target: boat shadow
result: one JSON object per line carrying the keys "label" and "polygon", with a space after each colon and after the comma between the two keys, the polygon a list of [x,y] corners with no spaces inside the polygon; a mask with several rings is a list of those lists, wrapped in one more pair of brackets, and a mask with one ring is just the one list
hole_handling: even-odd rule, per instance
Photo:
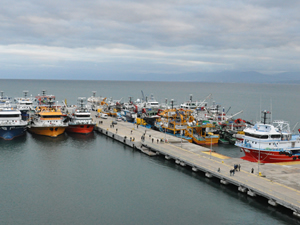
{"label": "boat shadow", "polygon": [[9,140],[0,139],[0,150],[6,151],[6,150],[10,151],[14,149],[14,150],[19,149],[21,151],[24,144],[25,143],[28,141],[27,133],[25,131],[25,134],[14,138],[15,139]]}
{"label": "boat shadow", "polygon": [[82,141],[82,140],[86,141],[95,139],[95,135],[93,130],[92,132],[91,132],[87,134],[70,133],[66,133],[66,135],[74,141],[79,141],[77,140]]}
{"label": "boat shadow", "polygon": [[67,139],[68,138],[66,134],[64,133],[56,137],[52,137],[41,135],[36,134],[32,133],[29,133],[29,134],[33,140],[39,143],[39,142],[45,145],[45,144],[54,143],[58,143],[65,142]]}

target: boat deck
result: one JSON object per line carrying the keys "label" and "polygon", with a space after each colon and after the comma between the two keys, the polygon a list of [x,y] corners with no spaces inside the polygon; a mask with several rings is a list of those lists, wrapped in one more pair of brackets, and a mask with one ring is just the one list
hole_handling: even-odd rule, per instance
{"label": "boat deck", "polygon": [[[118,122],[114,125],[112,125],[113,118],[109,118],[104,120],[100,118],[95,118],[95,111],[92,116],[97,123],[95,130],[101,133],[147,154],[151,156],[162,155],[167,159],[173,160],[178,164],[189,167],[194,171],[203,171],[207,177],[214,177],[219,179],[222,184],[231,184],[237,186],[239,191],[244,192],[251,196],[261,196],[267,199],[272,206],[281,205],[292,210],[293,214],[300,217],[300,181],[299,177],[300,167],[300,161],[289,163],[260,164],[243,160],[239,158],[232,158],[216,153],[205,147],[194,144],[168,134],[153,130],[127,122]],[[231,176],[230,172],[236,164],[241,165],[241,169]],[[167,138],[167,143],[163,142]],[[252,174],[252,168],[254,171]]]}

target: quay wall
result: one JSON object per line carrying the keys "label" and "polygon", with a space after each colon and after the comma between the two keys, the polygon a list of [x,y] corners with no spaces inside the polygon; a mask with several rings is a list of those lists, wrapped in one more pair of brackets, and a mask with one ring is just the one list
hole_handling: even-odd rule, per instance
{"label": "quay wall", "polygon": [[[189,166],[194,172],[201,171],[209,178],[214,177],[219,179],[221,183],[225,185],[230,184],[236,186],[239,191],[246,193],[252,197],[259,196],[266,198],[269,204],[273,206],[280,205],[293,211],[293,215],[300,217],[300,192],[292,188],[271,181],[263,177],[258,176],[242,171],[236,172],[234,176],[233,176],[228,172],[232,166],[225,163],[224,160],[214,157],[211,152],[208,154],[210,150],[201,146],[195,145],[190,143],[184,142],[178,138],[156,131],[141,127],[125,122],[119,122],[113,126],[112,123],[113,119],[110,118],[105,120],[97,121],[96,131],[135,149],[143,152],[151,156],[158,155],[162,155],[167,159],[171,159],[182,166]],[[160,140],[165,140],[162,144]],[[164,142],[168,139],[167,143]]]}

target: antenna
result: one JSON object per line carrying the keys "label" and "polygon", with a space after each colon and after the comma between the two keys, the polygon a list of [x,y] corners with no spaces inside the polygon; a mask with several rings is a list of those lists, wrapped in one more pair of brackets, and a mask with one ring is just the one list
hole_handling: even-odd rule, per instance
{"label": "antenna", "polygon": [[268,114],[272,115],[271,114],[271,112],[265,110],[260,113],[263,113],[263,115],[262,119],[263,119],[262,123],[265,124],[267,123],[267,118],[268,120],[267,115]]}
{"label": "antenna", "polygon": [[[271,104],[270,108],[271,113],[272,111],[272,97],[270,100],[270,106]],[[272,113],[270,117],[271,117],[271,124],[273,122],[272,117]]]}
{"label": "antenna", "polygon": [[23,92],[24,94],[24,98],[26,98],[28,93],[28,90],[24,90]]}

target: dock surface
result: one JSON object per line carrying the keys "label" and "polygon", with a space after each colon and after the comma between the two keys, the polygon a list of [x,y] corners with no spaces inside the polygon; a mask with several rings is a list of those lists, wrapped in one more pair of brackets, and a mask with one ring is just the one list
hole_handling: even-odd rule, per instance
{"label": "dock surface", "polygon": [[[261,196],[268,199],[269,204],[275,206],[280,205],[292,210],[294,215],[300,217],[300,181],[299,177],[300,167],[300,162],[268,164],[259,164],[246,161],[239,158],[232,158],[216,153],[205,147],[188,142],[180,138],[130,123],[122,121],[112,125],[115,118],[110,118],[106,119],[96,118],[97,126],[94,128],[99,132],[136,149],[150,156],[162,155],[167,159],[171,159],[182,166],[187,166],[191,167],[193,171],[203,171],[207,177],[217,177],[223,185],[230,184],[237,186],[239,191],[244,192],[251,196]],[[237,163],[241,166],[240,171],[236,171],[233,176],[230,172]],[[251,173],[252,168],[254,168],[254,173]]]}

